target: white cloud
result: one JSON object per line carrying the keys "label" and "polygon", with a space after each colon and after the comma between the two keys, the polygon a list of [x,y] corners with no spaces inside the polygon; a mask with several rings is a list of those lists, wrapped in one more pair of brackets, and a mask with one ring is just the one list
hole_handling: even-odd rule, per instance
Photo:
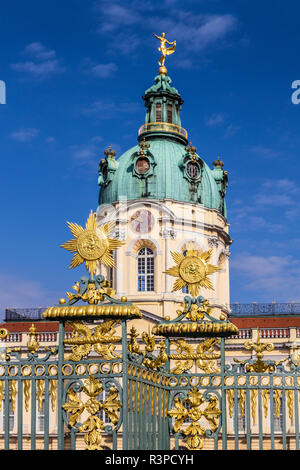
{"label": "white cloud", "polygon": [[23,53],[29,60],[21,61],[16,63],[10,64],[12,69],[18,72],[23,72],[27,76],[35,79],[42,80],[47,78],[55,74],[63,72],[66,69],[61,65],[61,61],[56,57],[55,51],[47,48],[39,42],[35,42],[28,45],[24,48]]}
{"label": "white cloud", "polygon": [[11,138],[15,140],[23,143],[32,141],[34,138],[38,136],[40,131],[38,129],[32,128],[26,128],[16,131],[12,132],[10,135]]}
{"label": "white cloud", "polygon": [[96,12],[100,14],[103,19],[99,23],[99,31],[103,33],[107,33],[116,31],[123,27],[127,26],[131,26],[141,21],[142,19],[141,15],[135,10],[131,7],[127,5],[125,6],[121,4],[111,1],[100,1],[95,4],[94,8]]}
{"label": "white cloud", "polygon": [[73,160],[76,164],[82,166],[88,173],[92,171],[93,177],[95,174],[95,169],[97,169],[99,162],[104,156],[104,150],[110,145],[112,149],[116,151],[117,156],[119,156],[121,152],[121,148],[120,145],[115,143],[103,144],[103,138],[100,136],[93,136],[86,144],[72,145],[70,149]]}
{"label": "white cloud", "polygon": [[210,127],[215,127],[219,125],[224,123],[224,114],[220,112],[219,112],[211,115],[210,117],[206,118],[206,125]]}
{"label": "white cloud", "polygon": [[231,224],[234,227],[234,231],[239,233],[242,232],[251,232],[259,230],[263,230],[266,232],[272,232],[270,233],[280,232],[284,231],[287,225],[274,222],[274,220],[270,221],[263,215],[259,214],[259,210],[257,206],[248,207],[243,204],[240,207],[232,209],[230,212],[230,216]]}
{"label": "white cloud", "polygon": [[240,129],[240,126],[232,124],[229,124],[226,129],[225,134],[225,138],[230,138],[234,136]]}
{"label": "white cloud", "polygon": [[86,163],[89,160],[96,158],[99,152],[97,150],[96,146],[89,144],[87,145],[76,145],[71,147],[73,157],[78,161],[82,163]]}
{"label": "white cloud", "polygon": [[11,66],[13,70],[20,72],[24,72],[29,75],[35,78],[43,79],[52,75],[63,71],[64,69],[60,66],[59,61],[55,59],[56,60],[48,60],[41,63],[37,63],[30,61],[16,63]]}
{"label": "white cloud", "polygon": [[16,276],[0,273],[0,316],[3,317],[5,308],[27,308],[46,307],[57,303],[60,294],[56,292],[50,291],[37,281],[22,279]]}
{"label": "white cloud", "polygon": [[281,156],[281,152],[269,147],[258,145],[256,146],[254,146],[249,149],[251,152],[256,154],[260,157],[269,158],[274,158],[279,157]]}
{"label": "white cloud", "polygon": [[135,25],[142,25],[148,38],[151,33],[165,31],[168,39],[172,41],[176,39],[180,50],[184,51],[184,55],[177,50],[178,58],[176,65],[183,68],[183,61],[186,68],[191,68],[192,64],[196,67],[197,60],[193,56],[193,64],[190,59],[191,53],[204,51],[212,45],[223,46],[231,33],[237,29],[238,19],[230,14],[197,14],[187,9],[177,9],[174,4],[171,9],[169,1],[160,1],[156,6],[133,0],[127,2],[100,0],[94,4],[94,10],[98,16],[98,32],[110,38],[106,49],[113,53],[132,54],[140,47],[143,40],[135,31]]}
{"label": "white cloud", "polygon": [[230,265],[232,272],[239,276],[244,285],[243,289],[260,293],[265,293],[267,297],[281,301],[300,300],[300,260],[295,259],[290,256],[263,256],[246,253],[241,253],[232,257]]}
{"label": "white cloud", "polygon": [[236,29],[237,24],[237,20],[234,16],[229,14],[219,15],[196,15],[192,12],[180,10],[174,10],[173,17],[152,18],[151,24],[152,28],[155,26],[160,30],[167,31],[168,36],[172,40],[176,39],[178,43],[182,44],[186,54],[197,51],[198,52],[203,51],[212,45],[218,43],[225,38]]}
{"label": "white cloud", "polygon": [[36,59],[45,60],[51,59],[57,56],[54,50],[47,49],[42,43],[38,42],[33,42],[25,47],[24,50],[24,54],[26,55],[35,57]]}
{"label": "white cloud", "polygon": [[93,102],[87,107],[83,109],[83,113],[86,115],[96,116],[99,119],[110,119],[114,118],[117,114],[124,113],[128,114],[131,113],[136,113],[142,109],[141,104],[136,102],[118,102],[106,100],[100,100]]}
{"label": "white cloud", "polygon": [[95,136],[90,139],[92,143],[93,142],[101,142],[103,141],[103,137],[99,136]]}
{"label": "white cloud", "polygon": [[255,197],[255,201],[256,207],[285,207],[295,209],[299,209],[298,198],[300,193],[300,189],[298,185],[293,181],[288,179],[284,179],[272,180],[268,179],[263,182],[258,192]]}
{"label": "white cloud", "polygon": [[91,75],[97,78],[108,78],[112,76],[118,70],[118,66],[114,63],[113,62],[105,63],[101,63],[97,64],[93,62],[89,59],[88,58],[83,61],[82,68],[83,72]]}
{"label": "white cloud", "polygon": [[[233,201],[232,207],[230,211],[233,226],[239,230],[264,228],[269,231],[275,231],[282,230],[285,226],[287,229],[286,219],[292,220],[299,216],[300,212],[300,201],[299,203],[300,187],[292,179],[283,178],[281,179],[266,179],[259,184],[255,183],[251,197],[247,192],[247,200]],[[280,212],[274,220],[274,210],[280,209]]]}

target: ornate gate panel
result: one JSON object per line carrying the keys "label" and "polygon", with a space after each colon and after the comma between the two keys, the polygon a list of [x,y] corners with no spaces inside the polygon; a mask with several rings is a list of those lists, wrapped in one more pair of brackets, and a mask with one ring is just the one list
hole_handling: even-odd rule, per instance
{"label": "ornate gate panel", "polygon": [[168,391],[166,375],[156,371],[152,371],[142,366],[138,366],[133,363],[129,363],[128,390],[129,395],[128,424],[127,436],[128,442],[128,449],[134,449],[139,450],[143,449],[148,450],[158,449],[163,450],[168,450],[170,445],[170,435],[168,427],[167,407],[168,405]]}
{"label": "ornate gate panel", "polygon": [[272,343],[261,343],[258,330],[257,343],[246,341],[245,348],[254,350],[256,358],[243,361],[235,360],[235,364],[227,365],[225,372],[224,389],[226,393],[226,401],[227,419],[224,423],[223,434],[228,438],[224,442],[224,448],[236,449],[283,450],[292,449],[299,450],[299,433],[300,429],[299,412],[300,370],[299,366],[294,364],[288,356],[280,361],[264,360],[264,350],[271,351],[274,347]]}
{"label": "ornate gate panel", "polygon": [[[29,339],[27,343],[28,353],[24,356],[19,348],[5,348],[1,355],[2,359],[0,366],[0,407],[3,426],[3,431],[1,449],[30,449],[43,448],[47,450],[52,447],[52,438],[53,418],[56,414],[58,409],[58,377],[57,348],[50,349],[42,354],[37,353],[39,345],[36,339],[37,332],[32,324],[29,334]],[[7,331],[2,331],[2,339],[7,335]]]}

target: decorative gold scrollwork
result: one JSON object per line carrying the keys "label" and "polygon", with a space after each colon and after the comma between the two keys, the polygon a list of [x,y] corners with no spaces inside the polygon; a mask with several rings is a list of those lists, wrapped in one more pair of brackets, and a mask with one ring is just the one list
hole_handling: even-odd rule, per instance
{"label": "decorative gold scrollwork", "polygon": [[261,343],[260,338],[260,333],[258,328],[257,330],[257,339],[256,343],[251,341],[247,340],[244,344],[245,349],[254,351],[256,355],[256,361],[252,363],[249,362],[249,360],[241,361],[235,358],[234,359],[235,362],[245,366],[246,372],[254,372],[259,373],[270,372],[274,372],[276,366],[286,361],[286,359],[279,361],[263,361],[264,355],[264,351],[271,351],[274,349],[274,345],[271,343]]}
{"label": "decorative gold scrollwork", "polygon": [[75,391],[71,387],[68,392],[68,401],[62,406],[64,410],[70,414],[69,423],[70,427],[75,427],[80,416],[86,410],[89,414],[88,418],[77,428],[81,432],[85,432],[84,440],[88,450],[102,450],[101,443],[102,439],[101,434],[105,427],[104,421],[97,416],[102,409],[108,416],[113,425],[117,425],[119,418],[119,411],[123,405],[118,398],[119,392],[117,388],[113,386],[109,388],[109,393],[105,400],[102,402],[97,399],[98,395],[103,391],[103,387],[100,381],[96,379],[93,375],[90,375],[88,379],[84,381],[84,385],[81,390],[88,396],[88,400],[84,403]]}
{"label": "decorative gold scrollwork", "polygon": [[145,332],[142,333],[142,339],[145,345],[145,350],[142,350],[138,341],[138,333],[135,327],[132,327],[130,331],[130,338],[128,344],[128,349],[131,353],[143,356],[142,363],[147,367],[151,369],[157,369],[164,365],[168,361],[168,356],[165,351],[166,347],[164,341],[162,340],[159,342],[158,347],[159,351],[157,356],[152,355],[156,345],[155,341],[155,337]]}
{"label": "decorative gold scrollwork", "polygon": [[220,359],[220,352],[214,350],[215,345],[220,343],[220,338],[207,338],[207,339],[198,344],[195,353],[193,346],[189,344],[183,339],[179,339],[171,343],[175,346],[179,354],[170,354],[169,359],[177,360],[176,367],[171,370],[172,373],[177,374],[181,374],[189,370],[196,361],[197,366],[207,374],[218,372],[219,370],[216,364],[216,359]]}
{"label": "decorative gold scrollwork", "polygon": [[[211,393],[208,394],[208,404],[203,394],[194,386],[189,392],[187,397],[181,401],[177,395],[174,400],[174,408],[169,411],[168,414],[175,419],[173,426],[175,433],[180,433],[186,436],[189,449],[194,450],[201,450],[204,445],[204,439],[207,429],[213,433],[217,431],[218,427],[218,420],[221,413],[220,409],[218,407],[218,399],[216,395]],[[208,426],[205,426],[199,422],[201,418],[205,418],[206,422],[208,422]],[[183,426],[188,419],[192,423]]]}
{"label": "decorative gold scrollwork", "polygon": [[115,343],[121,342],[121,336],[115,336],[115,328],[119,323],[119,321],[113,320],[108,320],[98,325],[94,330],[94,332],[86,325],[81,322],[70,323],[73,329],[72,338],[65,339],[64,343],[67,345],[72,345],[72,353],[66,358],[69,360],[78,361],[89,354],[93,349],[101,357],[108,360],[121,357],[115,352],[116,347]]}

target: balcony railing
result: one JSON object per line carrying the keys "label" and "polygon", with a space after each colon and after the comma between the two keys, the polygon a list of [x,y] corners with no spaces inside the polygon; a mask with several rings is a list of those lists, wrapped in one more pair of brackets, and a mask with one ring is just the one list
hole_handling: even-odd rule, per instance
{"label": "balcony railing", "polygon": [[5,321],[31,321],[29,320],[36,321],[43,320],[42,314],[46,309],[46,307],[42,308],[43,307],[39,307],[37,308],[6,308],[5,311]]}
{"label": "balcony railing", "polygon": [[151,123],[147,123],[143,125],[140,127],[138,132],[139,136],[142,134],[150,132],[169,132],[181,135],[183,137],[188,140],[188,134],[186,130],[180,126],[175,124],[164,122],[153,122]]}

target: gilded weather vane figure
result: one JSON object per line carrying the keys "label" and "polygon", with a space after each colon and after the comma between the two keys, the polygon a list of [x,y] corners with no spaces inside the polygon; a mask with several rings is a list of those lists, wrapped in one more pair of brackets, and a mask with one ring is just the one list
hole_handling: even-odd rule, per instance
{"label": "gilded weather vane figure", "polygon": [[[158,49],[161,53],[162,54],[158,62],[158,63],[163,70],[164,68],[166,73],[165,63],[166,56],[171,54],[175,52],[176,48],[176,41],[171,42],[166,39],[164,31],[161,36],[159,36],[153,33],[153,34],[160,42],[160,46]],[[166,44],[167,44],[173,47],[171,47],[167,48]]]}

